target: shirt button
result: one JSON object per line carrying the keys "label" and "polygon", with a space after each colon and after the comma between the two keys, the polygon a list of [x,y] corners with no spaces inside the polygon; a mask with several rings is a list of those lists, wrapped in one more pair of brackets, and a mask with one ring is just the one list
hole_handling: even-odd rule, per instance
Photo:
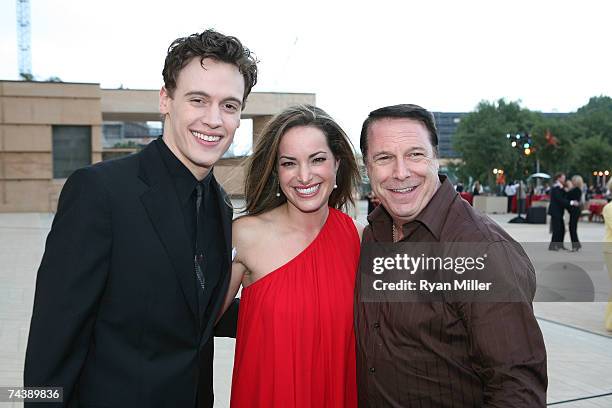
{"label": "shirt button", "polygon": [[375,369],[374,367],[370,367],[369,370],[371,374],[375,373]]}
{"label": "shirt button", "polygon": [[376,329],[380,328],[380,324],[379,322],[375,322],[373,326],[375,327],[373,328],[378,328]]}

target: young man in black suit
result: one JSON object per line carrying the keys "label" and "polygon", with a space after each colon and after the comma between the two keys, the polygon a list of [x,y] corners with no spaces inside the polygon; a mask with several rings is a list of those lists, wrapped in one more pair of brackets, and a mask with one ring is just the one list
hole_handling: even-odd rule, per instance
{"label": "young man in black suit", "polygon": [[[160,92],[160,109],[164,122],[164,134],[136,155],[80,169],[71,175],[63,188],[38,275],[24,373],[24,386],[63,387],[64,406],[145,407],[212,407],[213,326],[227,290],[231,260],[231,231],[232,209],[228,198],[215,179],[211,169],[228,148],[240,123],[240,114],[257,77],[256,60],[238,39],[209,30],[173,41],[169,48],[163,71],[164,85]],[[216,330],[227,336],[235,329],[235,313],[221,320]]]}

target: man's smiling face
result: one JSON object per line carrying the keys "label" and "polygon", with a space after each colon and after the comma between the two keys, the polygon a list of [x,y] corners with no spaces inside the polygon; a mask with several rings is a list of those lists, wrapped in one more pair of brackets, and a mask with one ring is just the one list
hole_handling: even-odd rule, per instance
{"label": "man's smiling face", "polygon": [[195,57],[180,71],[175,88],[170,94],[164,87],[160,92],[160,111],[164,116],[164,129],[163,140],[175,155],[199,180],[203,179],[213,166],[227,150],[231,144],[236,130],[239,126],[244,92],[244,80],[237,66],[206,57],[200,65],[200,57]]}
{"label": "man's smiling face", "polygon": [[385,118],[374,121],[369,127],[367,141],[368,145],[367,154],[367,169],[373,191],[397,224],[401,224],[413,220],[427,205],[439,187],[438,171],[439,167],[427,128],[417,120],[401,118]]}

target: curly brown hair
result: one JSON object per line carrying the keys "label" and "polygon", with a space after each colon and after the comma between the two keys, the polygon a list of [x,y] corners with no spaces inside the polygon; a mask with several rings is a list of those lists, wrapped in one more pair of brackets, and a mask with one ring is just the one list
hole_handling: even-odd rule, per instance
{"label": "curly brown hair", "polygon": [[194,58],[199,56],[201,64],[205,58],[210,58],[237,66],[244,79],[245,85],[243,100],[243,108],[246,100],[257,80],[257,60],[248,48],[244,47],[236,37],[224,35],[210,29],[201,33],[197,33],[174,40],[169,47],[162,73],[164,81],[164,86],[169,96],[173,98],[173,92],[176,88],[179,72]]}

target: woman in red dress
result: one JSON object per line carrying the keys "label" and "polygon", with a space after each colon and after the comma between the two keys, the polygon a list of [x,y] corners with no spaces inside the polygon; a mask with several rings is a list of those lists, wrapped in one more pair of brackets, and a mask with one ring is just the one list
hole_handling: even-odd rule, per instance
{"label": "woman in red dress", "polygon": [[351,194],[359,178],[351,144],[347,136],[328,114],[313,106],[298,106],[286,110],[273,119],[262,132],[247,166],[245,191],[247,215],[236,220],[233,225],[233,242],[236,252],[232,267],[232,277],[226,301],[226,307],[242,287],[232,385],[231,407],[267,408],[316,407],[356,407],[356,382],[353,319],[353,298],[360,243],[360,227],[339,209],[352,200]]}

